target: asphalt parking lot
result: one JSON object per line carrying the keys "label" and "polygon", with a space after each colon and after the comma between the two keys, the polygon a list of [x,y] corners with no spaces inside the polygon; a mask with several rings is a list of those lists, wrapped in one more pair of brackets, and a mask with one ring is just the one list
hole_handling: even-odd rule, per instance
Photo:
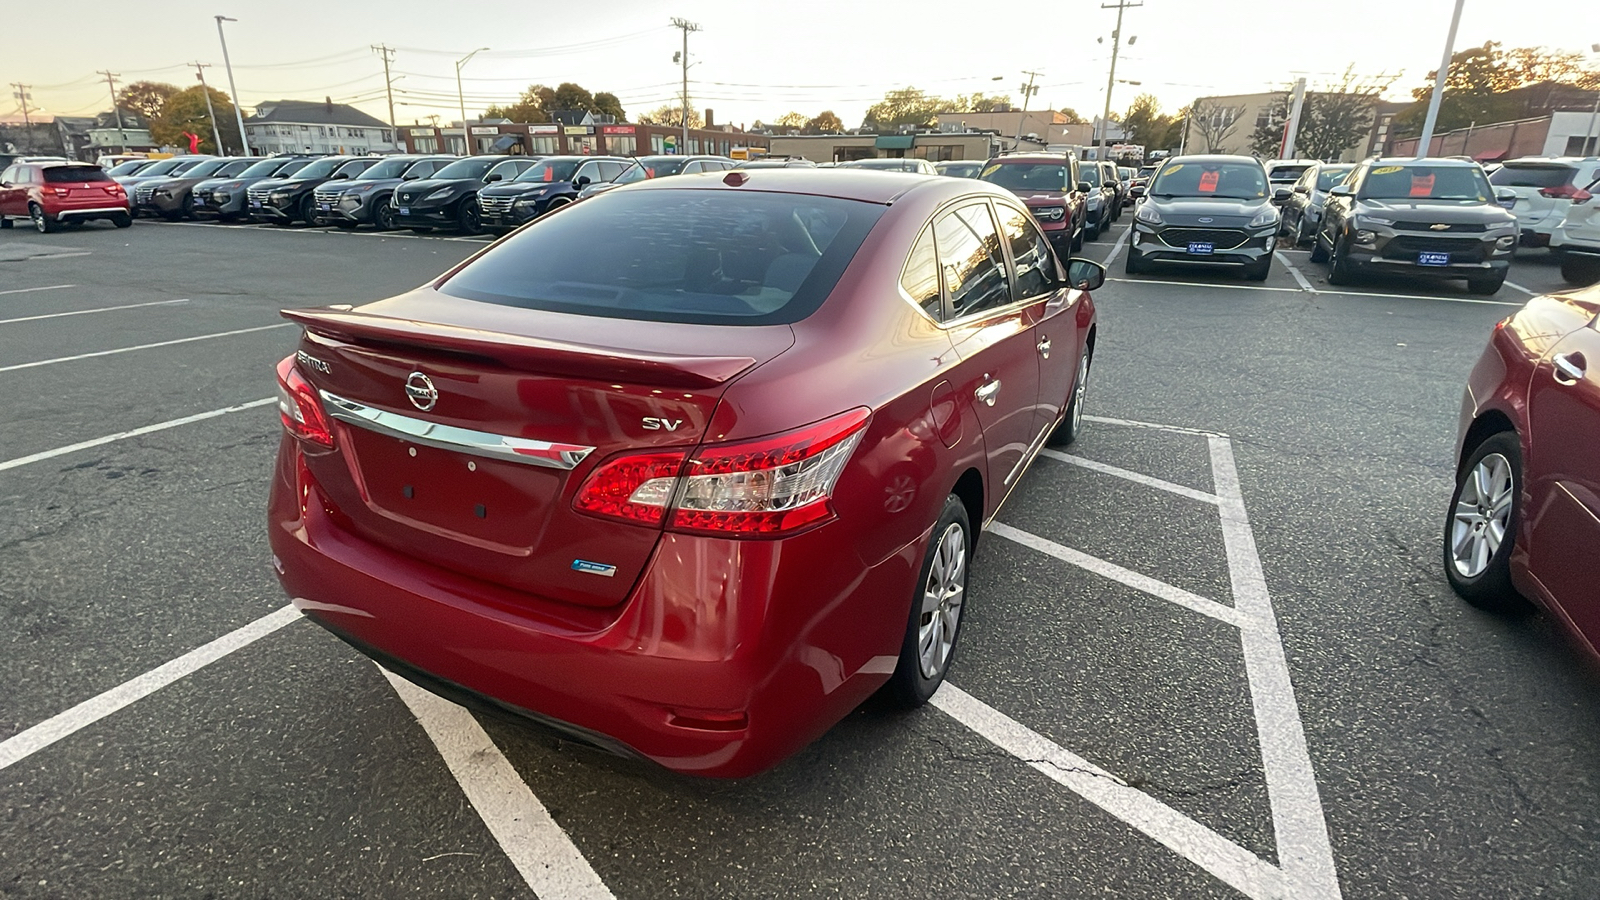
{"label": "asphalt parking lot", "polygon": [[483,239],[184,224],[0,234],[0,897],[123,897],[1355,897],[1600,896],[1600,676],[1543,616],[1497,619],[1457,601],[1440,572],[1438,542],[1452,477],[1455,422],[1463,381],[1494,323],[1532,294],[1563,287],[1544,251],[1525,252],[1496,297],[1390,279],[1333,289],[1303,251],[1284,252],[1267,283],[1181,268],[1128,279],[1121,272],[1127,217],[1083,255],[1111,260],[1084,440],[1040,458],[979,548],[958,661],[931,707],[907,715],[864,707],[777,770],[743,782],[688,781],[461,709],[401,683],[286,608],[264,539],[265,486],[278,439],[271,367],[295,342],[278,308],[369,301],[412,287],[473,252]]}

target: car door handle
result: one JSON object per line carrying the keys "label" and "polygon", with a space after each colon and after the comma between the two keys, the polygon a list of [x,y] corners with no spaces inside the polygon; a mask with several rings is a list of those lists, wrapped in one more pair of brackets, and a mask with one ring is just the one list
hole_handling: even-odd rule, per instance
{"label": "car door handle", "polygon": [[[976,398],[989,406],[994,406],[996,397],[1001,387],[1002,382],[998,379],[994,379],[986,382],[977,388],[974,393]],[[985,378],[990,377],[985,374]]]}
{"label": "car door handle", "polygon": [[1585,361],[1582,355],[1578,353],[1568,353],[1554,356],[1552,362],[1555,369],[1554,376],[1558,382],[1569,383],[1581,381],[1586,373]]}
{"label": "car door handle", "polygon": [[1048,359],[1051,348],[1051,340],[1046,336],[1042,336],[1037,343],[1036,348],[1042,357]]}

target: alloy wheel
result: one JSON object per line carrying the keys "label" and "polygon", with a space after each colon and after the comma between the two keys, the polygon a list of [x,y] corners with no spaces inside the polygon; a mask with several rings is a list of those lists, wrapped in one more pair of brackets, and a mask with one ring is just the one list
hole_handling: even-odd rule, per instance
{"label": "alloy wheel", "polygon": [[1451,562],[1457,573],[1466,578],[1475,578],[1485,571],[1505,540],[1512,511],[1514,483],[1510,462],[1501,454],[1493,453],[1483,457],[1464,480],[1453,513],[1451,533]]}
{"label": "alloy wheel", "polygon": [[30,215],[35,228],[40,234],[49,232],[48,221],[41,207],[33,204],[30,208]]}
{"label": "alloy wheel", "polygon": [[1090,368],[1089,356],[1086,351],[1080,358],[1071,404],[1072,432],[1074,436],[1081,434],[1082,428],[1083,411]]}
{"label": "alloy wheel", "polygon": [[925,587],[918,627],[918,652],[921,672],[924,678],[931,679],[940,677],[948,663],[960,623],[966,576],[967,546],[966,532],[961,524],[952,522],[940,536]]}

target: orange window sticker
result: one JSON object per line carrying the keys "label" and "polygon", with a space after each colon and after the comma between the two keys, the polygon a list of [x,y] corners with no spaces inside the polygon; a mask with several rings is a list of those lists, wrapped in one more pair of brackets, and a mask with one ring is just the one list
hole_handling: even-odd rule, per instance
{"label": "orange window sticker", "polygon": [[1411,180],[1410,197],[1430,197],[1434,189],[1435,177],[1432,173],[1425,176],[1412,175]]}
{"label": "orange window sticker", "polygon": [[1200,191],[1206,193],[1212,193],[1217,190],[1219,179],[1219,171],[1206,171],[1201,174],[1198,185]]}

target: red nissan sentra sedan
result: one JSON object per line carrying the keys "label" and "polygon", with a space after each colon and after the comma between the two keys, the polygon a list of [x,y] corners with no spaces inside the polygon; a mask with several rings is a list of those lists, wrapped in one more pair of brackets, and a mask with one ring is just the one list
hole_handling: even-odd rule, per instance
{"label": "red nissan sentra sedan", "polygon": [[1533,599],[1575,635],[1591,654],[1600,659],[1600,329],[1600,285],[1577,291],[1534,298],[1520,311],[1497,324],[1485,352],[1471,373],[1463,401],[1457,482],[1444,534],[1444,566],[1449,581],[1461,597],[1486,609],[1513,610]]}
{"label": "red nissan sentra sedan", "polygon": [[1079,428],[1097,321],[1090,294],[1105,272],[1088,260],[1062,267],[1019,200],[983,182],[889,173],[766,170],[651,180],[621,188],[535,221],[420,289],[366,306],[284,311],[306,329],[297,353],[278,365],[283,437],[272,487],[269,536],[284,587],[305,614],[393,670],[449,697],[490,702],[577,737],[687,773],[729,777],[759,773],[806,745],[881,687],[908,706],[924,702],[945,678],[960,629],[969,564],[979,535],[1043,444],[1071,442]]}

